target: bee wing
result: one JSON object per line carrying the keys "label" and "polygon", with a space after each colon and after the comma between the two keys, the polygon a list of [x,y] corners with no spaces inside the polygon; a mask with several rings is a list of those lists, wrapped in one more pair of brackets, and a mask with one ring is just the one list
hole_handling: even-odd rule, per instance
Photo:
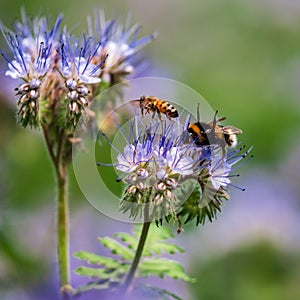
{"label": "bee wing", "polygon": [[226,134],[242,134],[243,132],[242,130],[233,126],[225,126],[220,128],[223,133]]}

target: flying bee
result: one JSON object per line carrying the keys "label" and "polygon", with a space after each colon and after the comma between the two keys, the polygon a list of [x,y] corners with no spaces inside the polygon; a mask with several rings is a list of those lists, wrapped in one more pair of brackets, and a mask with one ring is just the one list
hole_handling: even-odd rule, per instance
{"label": "flying bee", "polygon": [[165,114],[168,118],[169,119],[176,118],[179,116],[178,111],[173,105],[166,101],[153,96],[141,96],[140,99],[135,100],[131,100],[130,103],[133,105],[137,103],[139,104],[139,108],[141,109],[141,114],[143,115],[148,113],[153,112],[153,117],[152,115],[153,119],[156,113],[157,113],[159,117],[160,118],[161,118],[161,114]]}
{"label": "flying bee", "polygon": [[217,123],[226,119],[225,117],[216,118],[218,111],[216,111],[214,117],[213,121],[209,122],[199,122],[199,104],[198,107],[197,114],[198,122],[188,125],[188,131],[193,139],[194,143],[198,146],[206,146],[214,144],[220,146],[222,150],[222,157],[224,161],[225,155],[225,151],[226,147],[230,148],[237,145],[237,139],[236,134],[242,134],[242,130],[233,126],[223,126]]}

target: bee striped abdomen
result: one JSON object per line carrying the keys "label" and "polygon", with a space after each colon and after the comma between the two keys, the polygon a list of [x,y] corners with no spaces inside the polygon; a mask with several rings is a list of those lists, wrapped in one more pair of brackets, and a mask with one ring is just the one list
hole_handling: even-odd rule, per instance
{"label": "bee striped abdomen", "polygon": [[165,114],[169,119],[174,118],[178,118],[179,114],[177,110],[173,105],[166,101],[153,96],[142,96],[137,100],[133,100],[129,101],[133,104],[135,103],[139,103],[139,106],[141,110],[142,115],[143,115],[145,110],[145,114],[150,114],[148,113],[153,112],[153,118],[157,112],[160,118],[160,114]]}
{"label": "bee striped abdomen", "polygon": [[177,109],[171,104],[168,102],[163,100],[159,100],[158,102],[157,100],[157,107],[159,108],[160,112],[165,114],[170,118],[175,118],[179,116]]}

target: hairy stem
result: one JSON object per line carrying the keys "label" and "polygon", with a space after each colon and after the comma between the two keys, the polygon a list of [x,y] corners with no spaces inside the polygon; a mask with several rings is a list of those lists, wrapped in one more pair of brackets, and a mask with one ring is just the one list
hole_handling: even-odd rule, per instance
{"label": "hairy stem", "polygon": [[42,126],[44,137],[46,144],[47,149],[51,159],[52,164],[55,166],[57,163],[55,155],[53,151],[53,146],[50,140],[48,129],[46,126]]}
{"label": "hairy stem", "polygon": [[[61,135],[58,144],[51,141],[48,131],[48,127],[43,127],[44,138],[45,138],[47,148],[55,173],[57,187],[56,194],[57,192],[56,203],[56,222],[57,244],[58,269],[59,271],[59,280],[61,291],[62,299],[69,299],[72,289],[70,285],[69,272],[69,216],[68,197],[67,190],[68,168],[68,164],[63,161],[62,154],[64,150],[64,140],[64,135]],[[55,145],[58,145],[55,150]]]}
{"label": "hairy stem", "polygon": [[57,251],[58,259],[59,277],[61,289],[62,293],[67,293],[66,289],[69,289],[69,239],[68,235],[69,231],[69,219],[67,187],[67,168],[60,167],[60,171],[56,172],[57,176],[57,218],[56,222],[57,230]]}
{"label": "hairy stem", "polygon": [[137,249],[132,263],[129,271],[126,277],[123,285],[124,289],[127,293],[130,292],[135,273],[138,267],[142,254],[147,237],[149,230],[151,222],[149,220],[148,206],[146,203],[146,206],[144,210],[144,223],[142,229],[141,235],[139,240]]}

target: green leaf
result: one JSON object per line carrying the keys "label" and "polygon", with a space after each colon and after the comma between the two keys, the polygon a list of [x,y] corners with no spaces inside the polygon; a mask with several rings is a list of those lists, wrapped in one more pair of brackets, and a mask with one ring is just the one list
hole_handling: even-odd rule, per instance
{"label": "green leaf", "polygon": [[108,237],[103,237],[105,238],[98,238],[98,239],[103,245],[105,247],[109,249],[110,249],[113,254],[118,255],[124,260],[132,260],[134,256],[134,252],[132,250],[113,239]]}
{"label": "green leaf", "polygon": [[97,255],[93,253],[91,253],[87,251],[81,251],[74,253],[73,256],[81,260],[85,260],[90,264],[97,264],[95,265],[103,266],[109,268],[118,268],[120,264],[119,262],[111,258]]}
{"label": "green leaf", "polygon": [[110,269],[96,268],[98,269],[83,266],[76,269],[75,273],[81,276],[87,276],[93,278],[98,278],[102,280],[107,279],[109,279],[109,281],[115,281],[119,282],[122,279],[123,275],[127,273],[129,266],[127,265],[121,265],[121,263],[118,269]]}
{"label": "green leaf", "polygon": [[109,280],[100,280],[98,281],[89,283],[81,286],[75,289],[74,294],[74,296],[93,290],[99,290],[108,289],[110,285],[110,284]]}
{"label": "green leaf", "polygon": [[180,247],[175,244],[171,244],[164,242],[158,242],[154,243],[149,246],[150,250],[156,253],[157,254],[161,254],[164,252],[171,254],[180,253],[184,252],[184,250]]}
{"label": "green leaf", "polygon": [[[144,249],[143,256],[151,256],[154,254],[161,254],[165,252],[166,253],[170,254],[181,253],[185,251],[180,247],[175,244],[170,243],[165,240],[167,240],[171,238],[174,238],[174,236],[170,229],[163,227],[158,228],[154,226],[152,226],[149,231],[148,237],[147,238],[146,245]],[[134,230],[134,234],[136,235],[136,240],[138,240],[139,234],[140,236],[141,226],[136,226]]]}
{"label": "green leaf", "polygon": [[167,253],[172,254],[185,252],[182,248],[175,244],[173,244],[167,241],[166,240],[170,238],[174,238],[174,236],[170,230],[166,228],[161,227],[159,228],[153,226],[151,230],[148,238],[146,244],[147,249],[153,253],[158,254]]}
{"label": "green leaf", "polygon": [[97,269],[83,266],[81,267],[77,267],[79,268],[75,269],[75,273],[81,276],[86,276],[94,278],[105,279],[109,279],[110,277],[110,273],[105,271],[107,270],[100,268]]}
{"label": "green leaf", "polygon": [[195,280],[187,275],[184,271],[182,265],[177,262],[176,261],[164,258],[158,258],[154,257],[156,258],[147,258],[142,261],[139,268],[139,275],[144,277],[148,277],[150,275],[157,276],[161,278],[165,277],[163,276],[168,276],[174,279],[179,279],[183,280],[187,282],[194,282]]}
{"label": "green leaf", "polygon": [[[91,264],[97,266],[94,268],[82,266],[74,271],[81,276],[87,276],[93,278],[97,281],[81,287],[82,291],[93,289],[110,289],[118,287],[128,272],[136,250],[141,232],[142,226],[134,226],[133,234],[125,233],[116,233],[115,237],[121,241],[107,237],[97,239],[107,248],[110,249],[112,253],[119,256],[118,260],[109,257],[101,256],[85,251],[80,251],[74,254],[74,256]],[[173,254],[183,252],[183,249],[175,244],[170,243],[168,240],[175,237],[170,229],[162,227],[158,228],[151,225],[137,272],[135,277],[143,277],[154,276],[162,278],[166,276],[175,279],[180,279],[189,282],[194,282],[194,279],[190,277],[185,273],[183,268],[180,263],[170,259],[158,257],[157,256],[164,253]],[[151,291],[139,290],[140,284],[133,287],[140,299],[140,295],[148,296],[155,295],[153,299],[181,299],[178,296],[160,288],[150,287]]]}
{"label": "green leaf", "polygon": [[138,239],[137,237],[132,235],[128,233],[123,232],[119,232],[113,235],[120,239],[128,245],[128,248],[136,250],[138,243]]}

